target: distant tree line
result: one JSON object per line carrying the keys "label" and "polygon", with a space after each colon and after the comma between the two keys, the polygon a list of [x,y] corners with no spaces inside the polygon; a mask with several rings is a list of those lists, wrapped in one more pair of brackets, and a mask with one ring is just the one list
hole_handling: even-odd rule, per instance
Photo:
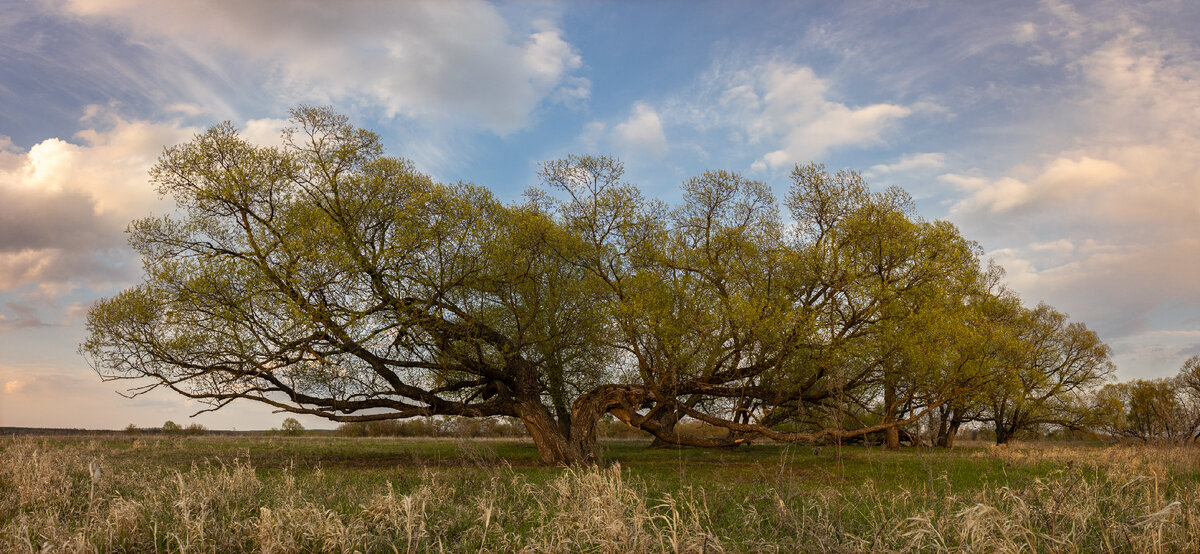
{"label": "distant tree line", "polygon": [[141,428],[132,423],[125,427],[124,433],[128,435],[136,435],[144,433],[159,433],[167,435],[178,436],[186,435],[191,436],[208,434],[209,430],[204,425],[197,423],[192,423],[185,426],[181,426],[172,420],[168,420],[159,428]]}
{"label": "distant tree line", "polygon": [[382,420],[344,423],[338,426],[337,433],[344,436],[361,437],[450,437],[467,438],[490,437],[517,437],[526,435],[526,430],[519,421],[505,418],[486,418],[482,419],[458,417],[426,417],[403,420]]}

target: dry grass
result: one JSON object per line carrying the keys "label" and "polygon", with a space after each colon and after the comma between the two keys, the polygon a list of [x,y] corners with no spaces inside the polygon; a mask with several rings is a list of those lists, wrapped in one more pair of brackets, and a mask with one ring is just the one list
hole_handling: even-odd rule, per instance
{"label": "dry grass", "polygon": [[[236,459],[228,464],[198,463],[186,471],[163,471],[153,467],[122,469],[107,466],[97,442],[67,447],[33,439],[4,439],[0,460],[0,552],[84,551],[275,552],[577,551],[614,552],[639,551],[720,551],[720,543],[706,531],[705,508],[693,498],[668,496],[648,502],[649,494],[620,467],[565,470],[545,484],[534,484],[512,469],[495,470],[484,482],[463,482],[453,470],[423,471],[416,486],[406,494],[397,493],[391,482],[359,496],[360,504],[346,511],[322,502],[326,479],[321,470],[300,475],[289,470],[263,476],[247,463]],[[100,476],[93,486],[92,467],[100,467]],[[468,460],[479,460],[479,451],[467,451]]]}
{"label": "dry grass", "polygon": [[[203,459],[183,469],[154,461],[182,447],[171,441],[144,441],[121,453],[98,441],[58,441],[0,438],[0,551],[365,552],[490,551],[494,552],[941,551],[983,552],[1050,551],[1176,552],[1200,549],[1200,451],[1190,447],[1000,448],[926,455],[930,477],[917,488],[871,478],[815,479],[809,469],[823,460],[779,458],[757,482],[688,482],[669,492],[654,490],[634,466],[530,471],[506,466],[488,446],[458,445],[465,462],[463,468],[413,468],[408,476],[391,473],[379,480],[357,479],[355,471],[308,468],[257,469],[243,457],[224,462]],[[997,485],[966,486],[938,470],[951,459],[1019,472],[1032,467],[1052,468],[1039,474]],[[871,465],[900,460],[895,454],[869,451]]]}
{"label": "dry grass", "polygon": [[[1196,448],[1116,446],[1102,449],[1054,448],[992,448],[975,452],[972,457],[1000,460],[1013,469],[1049,462],[1061,468],[1019,486],[994,486],[959,492],[943,474],[922,490],[879,491],[869,482],[858,488],[827,488],[817,495],[790,498],[776,497],[777,514],[749,514],[748,518],[757,521],[778,520],[797,537],[786,547],[827,551],[1014,552],[1028,551],[1081,552],[1175,552],[1200,550],[1200,488]],[[765,550],[781,543],[777,538],[755,546]]]}

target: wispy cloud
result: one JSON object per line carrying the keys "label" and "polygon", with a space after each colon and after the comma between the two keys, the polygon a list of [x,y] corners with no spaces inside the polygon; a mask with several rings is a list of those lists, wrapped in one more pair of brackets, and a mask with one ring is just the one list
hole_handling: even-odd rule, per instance
{"label": "wispy cloud", "polygon": [[923,153],[907,154],[897,161],[890,164],[878,164],[871,166],[865,174],[868,178],[881,175],[896,173],[904,173],[923,170],[939,169],[946,166],[946,154],[935,152],[933,153]]}
{"label": "wispy cloud", "polygon": [[[1045,8],[1055,14],[1053,28],[1029,40],[1060,44],[1058,61],[1075,80],[1067,93],[1054,98],[1057,120],[1025,120],[1025,132],[1047,143],[1035,159],[1012,159],[1009,169],[998,174],[981,171],[961,171],[944,174],[939,179],[958,192],[950,215],[969,229],[1005,246],[992,254],[1008,268],[1011,283],[1031,299],[1052,299],[1124,345],[1135,339],[1151,345],[1163,339],[1158,325],[1173,320],[1177,332],[1192,332],[1200,322],[1181,322],[1181,315],[1200,309],[1200,233],[1200,75],[1200,65],[1188,46],[1137,24],[1140,15],[1106,6],[1084,13],[1064,4],[1048,3]],[[1135,370],[1146,372],[1145,360],[1166,358],[1147,355]],[[1171,355],[1179,357],[1180,347],[1170,347]],[[1123,361],[1137,363],[1131,354]],[[1126,23],[1119,31],[1114,22]]]}
{"label": "wispy cloud", "polygon": [[[590,82],[572,73],[582,66],[581,56],[552,22],[537,19],[526,32],[515,31],[494,7],[482,2],[316,2],[282,8],[274,3],[188,0],[166,4],[147,0],[70,0],[61,5],[66,12],[97,24],[112,25],[166,50],[181,52],[196,65],[236,83],[253,82],[252,74],[265,76],[265,92],[284,102],[362,101],[383,106],[392,116],[425,117],[481,126],[498,133],[509,133],[526,126],[538,105],[551,97],[563,101],[578,101],[589,96]],[[163,67],[181,80],[189,77],[175,68]]]}
{"label": "wispy cloud", "polygon": [[712,153],[725,160],[743,159],[753,171],[776,171],[788,168],[793,164],[825,159],[832,151],[860,149],[885,144],[888,132],[902,120],[920,109],[932,108],[933,104],[923,103],[918,107],[886,102],[855,105],[838,98],[831,81],[818,75],[814,69],[776,56],[752,57],[748,60],[735,57],[717,60],[690,86],[676,91],[658,106],[657,114],[668,131],[679,128],[681,137],[672,140],[673,151],[698,153],[705,164]]}

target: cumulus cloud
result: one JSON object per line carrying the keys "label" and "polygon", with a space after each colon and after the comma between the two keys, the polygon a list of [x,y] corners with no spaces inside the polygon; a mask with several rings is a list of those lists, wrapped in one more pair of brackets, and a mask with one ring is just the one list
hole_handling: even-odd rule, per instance
{"label": "cumulus cloud", "polygon": [[153,212],[164,213],[172,206],[160,199],[147,182],[147,172],[164,146],[186,140],[194,131],[176,124],[125,120],[105,109],[92,108],[82,122],[89,127],[76,133],[77,144],[54,138],[42,141],[24,152],[8,150],[7,159],[0,166],[0,292],[38,283],[41,288],[72,282],[97,286],[128,278],[133,259],[125,246],[123,231],[129,221]]}
{"label": "cumulus cloud", "polygon": [[603,121],[592,121],[585,124],[579,136],[578,140],[586,151],[611,153],[625,160],[660,160],[667,154],[669,147],[663,128],[663,119],[655,108],[643,102],[635,102],[626,118],[615,124],[607,123]]}
{"label": "cumulus cloud", "polygon": [[311,2],[283,7],[271,2],[185,0],[167,3],[144,0],[67,0],[61,9],[84,20],[112,24],[161,49],[180,49],[190,61],[232,81],[243,75],[265,75],[266,85],[284,101],[330,102],[334,100],[363,100],[384,106],[391,115],[469,120],[501,134],[524,127],[539,104],[549,99],[575,103],[588,97],[591,82],[571,73],[583,65],[579,54],[553,23],[539,19],[524,33],[514,30],[495,8],[483,2]]}
{"label": "cumulus cloud", "polygon": [[655,157],[661,157],[666,154],[668,147],[666,138],[663,131],[662,122],[657,112],[649,106],[640,102],[635,104],[632,113],[629,118],[614,127],[613,132],[614,138],[618,141],[620,150],[635,152],[645,152]]}
{"label": "cumulus cloud", "polygon": [[912,114],[911,107],[885,103],[854,107],[833,100],[828,81],[817,76],[811,68],[787,62],[770,61],[730,73],[716,72],[710,78],[710,86],[720,91],[716,106],[724,113],[721,118],[740,128],[740,138],[767,149],[752,165],[756,170],[777,169],[798,162],[820,159],[832,148],[880,143],[882,134],[890,123]]}
{"label": "cumulus cloud", "polygon": [[277,118],[263,118],[248,121],[240,127],[239,133],[241,137],[252,143],[260,146],[275,147],[280,145],[283,129],[292,126],[288,120]]}
{"label": "cumulus cloud", "polygon": [[940,180],[956,186],[968,195],[955,204],[951,211],[972,214],[983,212],[989,214],[1005,214],[1021,209],[1050,209],[1066,203],[1077,204],[1084,200],[1090,193],[1119,182],[1130,174],[1118,164],[1110,161],[1083,156],[1077,159],[1058,158],[1049,163],[1035,178],[1027,183],[1011,176],[992,180],[975,176],[966,176],[952,173],[939,176]]}

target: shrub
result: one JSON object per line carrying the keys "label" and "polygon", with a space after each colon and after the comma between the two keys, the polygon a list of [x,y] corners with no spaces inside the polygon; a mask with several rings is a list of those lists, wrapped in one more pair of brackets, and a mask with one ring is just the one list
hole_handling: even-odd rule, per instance
{"label": "shrub", "polygon": [[305,434],[305,429],[301,423],[297,419],[289,417],[282,421],[281,430],[283,434],[291,436],[297,436]]}

